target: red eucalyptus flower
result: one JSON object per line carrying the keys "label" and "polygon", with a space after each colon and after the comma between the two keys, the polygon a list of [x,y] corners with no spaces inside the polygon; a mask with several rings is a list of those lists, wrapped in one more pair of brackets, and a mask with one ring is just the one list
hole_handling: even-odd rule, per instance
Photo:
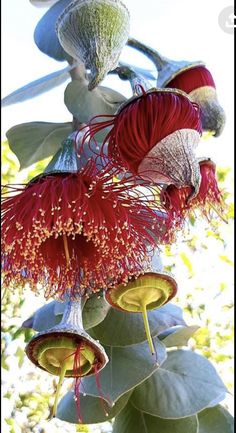
{"label": "red eucalyptus flower", "polygon": [[107,135],[104,143],[108,148],[108,155],[114,166],[122,167],[150,182],[172,184],[179,186],[193,186],[197,191],[199,180],[199,168],[194,153],[194,149],[199,142],[201,130],[200,111],[198,105],[191,102],[187,95],[177,90],[163,89],[152,89],[147,92],[143,91],[142,95],[135,96],[121,106],[117,114],[106,121],[95,123],[93,118],[90,127],[90,132],[86,134],[92,140],[98,131],[108,126],[113,126]]}
{"label": "red eucalyptus flower", "polygon": [[[108,172],[97,169],[95,160],[89,159],[84,166],[79,168],[81,159],[77,158],[73,141],[68,139],[42,175],[35,178],[25,187],[10,187],[12,193],[3,197],[2,210],[2,244],[4,279],[5,284],[24,285],[27,281],[34,291],[38,291],[40,283],[46,291],[46,297],[62,297],[65,291],[72,297],[77,294],[84,295],[128,280],[130,274],[138,274],[143,271],[148,249],[160,242],[167,236],[162,230],[164,220],[148,205],[148,199],[135,192],[134,186],[121,182],[114,183]],[[154,197],[149,204],[154,205]]]}
{"label": "red eucalyptus flower", "polygon": [[204,66],[196,66],[179,72],[176,77],[169,81],[166,87],[179,89],[189,94],[192,100],[199,104],[201,111],[202,125],[204,130],[213,131],[215,136],[219,136],[224,128],[225,122],[225,114],[217,99],[216,88],[214,80],[209,70]]}
{"label": "red eucalyptus flower", "polygon": [[198,208],[208,220],[210,217],[209,213],[211,209],[215,210],[217,214],[222,215],[223,213],[223,206],[222,195],[218,187],[216,175],[216,166],[210,159],[199,161],[201,176],[201,181],[198,193],[195,197],[189,200],[189,196],[191,189],[188,187],[178,189],[174,185],[170,185],[163,189],[160,196],[161,197],[161,201],[167,212],[171,214],[171,219],[174,221],[176,226],[182,227],[183,224],[186,217],[190,216],[191,212]]}

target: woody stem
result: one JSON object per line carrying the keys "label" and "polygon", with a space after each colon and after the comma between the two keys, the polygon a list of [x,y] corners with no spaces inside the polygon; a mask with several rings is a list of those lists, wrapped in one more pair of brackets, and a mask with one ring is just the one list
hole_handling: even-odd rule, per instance
{"label": "woody stem", "polygon": [[152,48],[133,38],[129,38],[127,44],[128,46],[132,47],[141,52],[145,55],[153,62],[156,67],[157,71],[162,68],[165,64],[166,62],[164,58],[162,58],[156,50]]}

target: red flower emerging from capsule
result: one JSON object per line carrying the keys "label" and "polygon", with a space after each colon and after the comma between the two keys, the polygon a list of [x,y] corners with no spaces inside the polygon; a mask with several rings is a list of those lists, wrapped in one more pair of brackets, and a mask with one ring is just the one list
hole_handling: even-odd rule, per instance
{"label": "red flower emerging from capsule", "polygon": [[216,176],[216,166],[210,159],[199,161],[201,177],[200,189],[198,193],[194,198],[190,199],[189,198],[191,194],[191,188],[187,187],[178,189],[174,185],[170,185],[163,189],[160,195],[162,203],[168,213],[170,213],[172,219],[177,227],[182,227],[186,217],[189,217],[195,209],[199,209],[204,216],[209,220],[210,218],[210,210],[213,210],[222,217],[223,211],[223,207],[222,194],[218,187]]}
{"label": "red flower emerging from capsule", "polygon": [[116,115],[106,122],[94,123],[95,119],[91,121],[89,135],[92,140],[98,131],[108,126],[112,127],[103,144],[108,146],[108,156],[116,167],[124,168],[150,182],[169,184],[173,183],[178,186],[192,185],[197,188],[196,158],[193,151],[199,142],[201,130],[200,110],[197,104],[191,102],[187,95],[175,90],[163,89],[159,90],[154,89],[145,92],[140,96],[134,97],[124,104]]}
{"label": "red flower emerging from capsule", "polygon": [[130,274],[139,274],[143,269],[143,264],[146,259],[148,248],[157,245],[167,235],[159,229],[163,221],[148,205],[148,199],[134,192],[134,186],[129,187],[121,182],[113,183],[108,173],[98,172],[94,161],[90,160],[79,173],[56,173],[44,175],[33,180],[24,188],[11,187],[13,193],[3,198],[2,211],[2,245],[4,277],[5,285],[29,283],[34,292],[39,289],[38,283],[44,287],[46,297],[62,297],[65,291],[71,296],[84,295],[128,280]]}
{"label": "red flower emerging from capsule", "polygon": [[225,114],[217,99],[216,88],[214,80],[209,70],[203,66],[198,66],[180,72],[175,78],[168,82],[166,87],[179,89],[189,94],[193,101],[199,104],[201,108],[201,115],[203,130],[212,131],[215,136],[219,136],[224,128],[225,122]]}
{"label": "red flower emerging from capsule", "polygon": [[188,94],[194,90],[201,87],[208,86],[215,88],[215,83],[211,73],[205,66],[195,66],[197,67],[190,68],[181,72],[174,78],[168,83],[168,87],[180,89]]}

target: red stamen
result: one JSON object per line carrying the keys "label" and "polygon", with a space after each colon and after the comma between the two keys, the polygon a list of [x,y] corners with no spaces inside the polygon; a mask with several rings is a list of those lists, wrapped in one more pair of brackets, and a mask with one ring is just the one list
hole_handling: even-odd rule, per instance
{"label": "red stamen", "polygon": [[189,101],[188,97],[172,92],[153,92],[146,93],[132,100],[124,106],[121,110],[112,120],[105,122],[89,123],[90,131],[86,134],[93,140],[97,132],[108,126],[113,126],[104,141],[103,148],[108,144],[108,155],[114,167],[124,168],[137,175],[139,166],[150,150],[160,142],[164,138],[176,131],[182,129],[192,129],[200,133],[202,129],[201,127],[200,112],[198,105]]}
{"label": "red stamen", "polygon": [[74,393],[76,404],[78,420],[79,423],[83,423],[82,417],[81,414],[80,393],[81,377],[81,368],[80,359],[81,351],[84,345],[83,346],[83,342],[76,350],[75,352],[73,368],[74,374],[76,378],[75,381],[74,389]]}
{"label": "red stamen", "polygon": [[126,179],[116,183],[112,182],[113,174],[109,174],[108,168],[98,173],[94,161],[90,161],[81,173],[67,174],[63,173],[44,176],[31,183],[25,188],[11,187],[13,193],[4,196],[2,206],[2,244],[4,280],[5,285],[15,284],[23,286],[28,282],[34,291],[38,292],[38,283],[44,287],[46,297],[63,298],[66,287],[72,299],[78,295],[85,295],[128,281],[130,274],[139,275],[147,264],[148,251],[161,243],[166,243],[171,236],[171,222],[162,206],[157,204],[152,189],[139,190]]}
{"label": "red stamen", "polygon": [[185,218],[189,217],[195,209],[199,209],[204,216],[210,221],[211,219],[210,213],[211,209],[215,210],[219,214],[223,215],[223,207],[222,194],[218,187],[215,170],[215,165],[210,161],[200,162],[201,182],[199,191],[196,197],[189,201],[188,198],[191,193],[191,187],[179,188],[179,189],[172,185],[168,186],[161,194],[161,200],[168,212],[170,213],[176,227],[182,227],[184,223]]}
{"label": "red stamen", "polygon": [[74,393],[76,405],[77,415],[78,423],[79,423],[83,424],[83,420],[81,414],[81,406],[80,397],[80,393],[81,377],[76,377],[75,382],[74,389]]}
{"label": "red stamen", "polygon": [[[106,407],[108,398],[106,396],[106,401],[102,391],[102,389],[100,381],[100,374],[99,367],[97,363],[96,362],[94,366],[95,378],[96,382],[98,391],[99,392],[100,400],[101,405],[104,412],[107,417],[108,415],[107,409]],[[111,407],[111,403],[109,403],[110,405]]]}
{"label": "red stamen", "polygon": [[184,71],[179,74],[172,80],[167,84],[168,88],[174,88],[179,89],[188,93],[198,88],[206,86],[215,87],[215,83],[213,78],[210,72],[206,67],[202,66],[198,66]]}

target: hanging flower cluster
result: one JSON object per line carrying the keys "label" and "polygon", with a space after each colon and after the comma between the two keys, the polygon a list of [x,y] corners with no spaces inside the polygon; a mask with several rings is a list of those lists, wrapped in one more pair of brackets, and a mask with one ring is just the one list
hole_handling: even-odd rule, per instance
{"label": "hanging flower cluster", "polygon": [[[81,70],[90,70],[83,80],[88,86],[89,96],[86,100],[92,104],[92,92],[111,70],[115,69],[119,76],[130,81],[133,96],[119,106],[116,114],[100,113],[66,139],[43,173],[33,179],[26,185],[6,185],[2,195],[2,259],[5,286],[24,286],[27,282],[34,292],[43,289],[46,298],[52,297],[63,301],[68,296],[69,302],[60,324],[35,336],[27,345],[26,354],[37,367],[59,377],[53,410],[55,417],[60,388],[64,377],[75,377],[75,394],[78,412],[78,421],[81,421],[79,391],[81,377],[95,374],[100,394],[99,372],[109,360],[102,346],[85,332],[82,322],[81,298],[102,291],[108,303],[116,309],[131,313],[141,313],[151,353],[156,354],[146,312],[160,307],[176,296],[177,284],[173,276],[162,269],[155,269],[155,258],[160,244],[169,244],[175,241],[176,231],[183,228],[186,219],[198,208],[209,221],[211,208],[223,215],[223,199],[217,183],[215,164],[209,159],[198,159],[195,153],[203,130],[212,131],[216,137],[223,131],[225,115],[217,100],[215,85],[212,75],[201,62],[172,62],[135,40],[129,39],[129,12],[120,0],[75,0],[66,6],[56,21],[56,31],[58,42],[72,60],[79,63]],[[120,54],[128,39],[128,44],[146,53],[157,64],[159,85],[153,88],[129,67],[117,66]],[[55,0],[30,0],[37,6],[55,5],[61,7]],[[105,137],[102,143],[97,143],[97,135],[101,131]],[[103,107],[110,106],[107,99]],[[78,124],[82,119],[74,119]]]}
{"label": "hanging flower cluster", "polygon": [[218,215],[222,215],[223,204],[222,195],[218,187],[214,163],[209,160],[202,160],[196,157],[195,150],[199,143],[202,130],[201,111],[199,105],[192,101],[185,92],[171,88],[146,90],[139,84],[135,86],[137,79],[132,70],[128,78],[131,83],[132,88],[136,90],[136,94],[121,106],[116,115],[100,122],[98,117],[92,120],[85,135],[92,143],[95,139],[96,134],[105,128],[111,127],[104,141],[103,147],[107,150],[111,166],[131,172],[135,179],[140,178],[144,183],[157,186],[157,200],[164,208],[173,231],[183,227],[186,219],[194,209],[198,209],[210,220],[210,209],[214,210]]}
{"label": "hanging flower cluster", "polygon": [[169,184],[173,182],[178,186],[192,184],[195,178],[196,165],[194,159],[193,151],[200,139],[201,127],[200,114],[198,106],[190,101],[186,94],[176,91],[152,89],[146,92],[141,88],[141,96],[135,96],[122,105],[117,114],[111,120],[90,126],[90,136],[93,137],[102,127],[113,126],[105,139],[108,149],[108,155],[116,166],[124,167],[135,175],[152,182]]}
{"label": "hanging flower cluster", "polygon": [[[112,182],[113,176],[106,171],[97,169],[95,160],[91,159],[77,172],[66,172],[63,166],[63,155],[68,159],[68,147],[72,146],[69,151],[74,155],[73,140],[68,140],[55,158],[54,169],[52,162],[43,174],[34,179],[25,187],[11,187],[11,194],[7,193],[2,202],[2,242],[3,268],[5,276],[4,282],[8,285],[12,283],[23,285],[28,282],[33,290],[37,291],[39,283],[44,287],[46,297],[57,297],[62,298],[65,292],[69,292],[71,297],[87,295],[95,291],[128,281],[130,274],[140,275],[148,261],[147,254],[148,248],[168,239],[168,234],[163,228],[166,224],[164,212],[156,212],[157,206],[150,192],[149,197],[135,191],[135,185],[130,185],[125,182]],[[156,209],[150,207],[151,202]]]}

